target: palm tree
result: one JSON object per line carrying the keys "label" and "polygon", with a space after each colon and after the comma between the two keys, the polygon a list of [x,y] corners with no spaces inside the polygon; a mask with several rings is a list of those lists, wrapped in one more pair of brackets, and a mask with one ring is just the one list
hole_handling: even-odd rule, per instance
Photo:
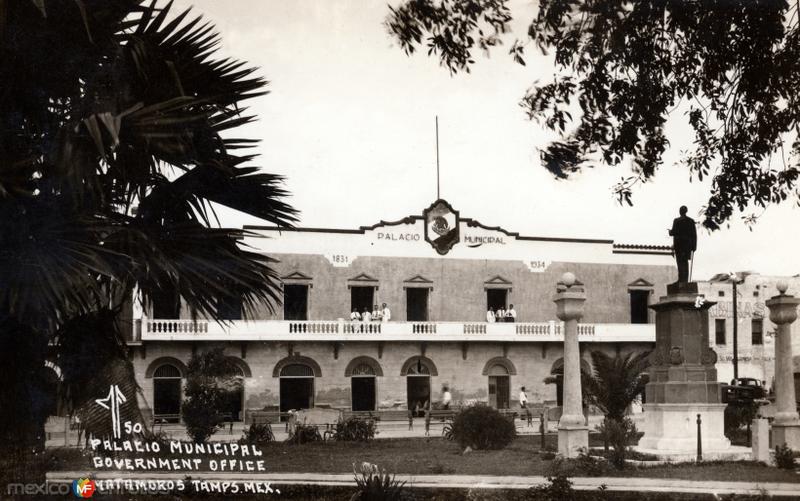
{"label": "palm tree", "polygon": [[44,416],[36,404],[45,361],[49,357],[63,364],[63,391],[75,410],[98,396],[93,390],[110,380],[134,382],[119,324],[121,311],[137,286],[145,302],[183,300],[193,316],[202,315],[219,320],[218,304],[239,303],[246,319],[260,304],[271,308],[279,301],[279,282],[268,257],[243,246],[244,230],[220,227],[213,205],[224,205],[284,227],[296,221],[296,211],[283,200],[282,179],[251,165],[254,155],[242,151],[257,142],[226,133],[254,118],[243,114],[242,101],[264,94],[266,82],[240,61],[213,58],[219,39],[212,25],[186,11],[176,14],[153,0],[22,0],[0,3],[0,253],[0,374],[5,384],[0,396],[0,443],[16,451],[42,445]]}
{"label": "palm tree", "polygon": [[600,351],[591,351],[593,366],[591,374],[584,375],[583,380],[586,402],[599,408],[608,419],[620,421],[624,418],[629,406],[637,400],[644,389],[647,379],[645,371],[649,365],[649,352],[630,353],[626,355],[617,355],[612,357]]}

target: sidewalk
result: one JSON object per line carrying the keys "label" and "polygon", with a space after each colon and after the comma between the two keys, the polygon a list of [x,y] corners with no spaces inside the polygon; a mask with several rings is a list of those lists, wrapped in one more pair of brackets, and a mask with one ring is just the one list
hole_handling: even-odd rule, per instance
{"label": "sidewalk", "polygon": [[[378,422],[376,439],[407,438],[425,438],[425,427],[424,418],[414,418],[413,430],[409,430],[407,421]],[[236,441],[241,438],[246,425],[240,422],[236,422],[232,429],[227,425],[212,436],[209,440],[227,442]],[[66,440],[64,433],[52,433],[50,437],[46,442],[46,447],[77,447],[78,430],[69,430]],[[180,440],[190,440],[182,424],[167,424],[165,425],[156,425],[153,431],[166,433],[170,438]],[[515,420],[518,435],[539,435],[539,419],[534,419],[532,425],[528,426],[526,420]],[[277,441],[282,441],[288,438],[285,428],[284,423],[276,423],[271,426]],[[441,437],[444,423],[437,420],[431,422],[430,431],[430,437]],[[548,433],[556,433],[557,422],[549,421]],[[599,421],[591,417],[590,422],[590,430]],[[325,426],[320,426],[321,433],[325,430]]]}
{"label": "sidewalk", "polygon": [[[800,497],[800,483],[705,481],[694,481],[678,479],[613,477],[571,477],[575,490],[594,490],[605,484],[607,490],[635,492],[654,492],[727,495],[731,494],[785,496]],[[422,488],[500,489],[524,489],[547,482],[544,477],[452,475],[396,475],[397,480],[406,482],[409,487]],[[345,486],[355,486],[353,474],[275,473],[225,473],[203,472],[202,480],[213,482],[267,482],[274,485],[303,484]],[[95,480],[119,479],[124,480],[176,480],[185,478],[187,473],[113,472],[97,472],[92,475]],[[69,483],[87,474],[81,471],[47,472],[47,482],[52,483]]]}

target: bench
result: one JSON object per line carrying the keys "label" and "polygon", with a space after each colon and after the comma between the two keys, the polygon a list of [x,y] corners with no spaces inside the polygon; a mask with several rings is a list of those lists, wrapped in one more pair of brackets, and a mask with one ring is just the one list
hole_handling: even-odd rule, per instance
{"label": "bench", "polygon": [[292,413],[275,411],[251,411],[249,414],[249,424],[270,424],[282,422],[285,422],[285,431],[288,432],[289,424],[289,419],[292,415]]}
{"label": "bench", "polygon": [[154,414],[152,420],[153,425],[159,424],[178,423],[180,422],[180,414]]}

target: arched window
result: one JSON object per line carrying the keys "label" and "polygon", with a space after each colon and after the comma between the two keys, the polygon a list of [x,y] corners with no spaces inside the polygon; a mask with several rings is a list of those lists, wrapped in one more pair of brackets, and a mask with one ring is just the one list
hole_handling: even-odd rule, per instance
{"label": "arched window", "polygon": [[430,371],[429,367],[425,364],[421,362],[415,365],[411,365],[408,370],[407,375],[425,375],[430,376]]}
{"label": "arched window", "polygon": [[365,364],[360,364],[354,368],[351,375],[354,376],[375,376],[375,371],[371,365]]}
{"label": "arched window", "polygon": [[314,377],[314,372],[312,368],[306,365],[302,364],[290,364],[283,367],[280,372],[280,377]]}
{"label": "arched window", "polygon": [[155,419],[162,422],[178,422],[180,418],[180,411],[182,399],[182,374],[179,368],[169,363],[165,363],[157,367],[153,373],[153,410]]}

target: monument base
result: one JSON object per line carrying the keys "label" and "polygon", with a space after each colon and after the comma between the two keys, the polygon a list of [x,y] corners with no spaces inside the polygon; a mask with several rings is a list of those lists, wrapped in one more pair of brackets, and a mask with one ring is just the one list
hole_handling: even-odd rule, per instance
{"label": "monument base", "polygon": [[785,444],[790,448],[794,450],[800,449],[800,421],[794,421],[796,422],[782,423],[772,423],[772,442],[775,447]]}
{"label": "monument base", "polygon": [[580,449],[584,449],[588,450],[588,427],[584,426],[559,426],[558,431],[558,453],[565,458],[576,458],[580,453]]}
{"label": "monument base", "polygon": [[701,437],[703,458],[717,457],[731,450],[731,443],[724,434],[724,414],[725,404],[688,403],[684,404],[644,404],[644,436],[640,439],[637,449],[660,456],[683,456],[696,457],[697,449],[697,415],[701,414]]}

